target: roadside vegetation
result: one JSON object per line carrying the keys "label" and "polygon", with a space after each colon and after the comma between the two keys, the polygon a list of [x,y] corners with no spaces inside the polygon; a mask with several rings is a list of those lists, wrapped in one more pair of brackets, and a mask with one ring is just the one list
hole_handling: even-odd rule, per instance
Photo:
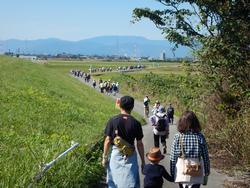
{"label": "roadside vegetation", "polygon": [[[0,59],[0,153],[0,163],[1,167],[0,176],[0,187],[26,187],[32,183],[34,186],[53,187],[81,187],[96,186],[103,175],[103,170],[100,164],[99,157],[101,156],[100,145],[102,145],[103,133],[107,120],[112,116],[118,112],[113,101],[108,97],[100,94],[72,77],[66,72],[58,68],[53,68],[47,65],[36,64],[23,60],[1,56]],[[42,165],[49,162],[61,153],[71,146],[72,142],[79,142],[80,146],[58,161],[45,175],[38,183],[34,178],[39,172]],[[143,121],[142,117],[136,115],[139,120]]]}
{"label": "roadside vegetation", "polygon": [[[222,103],[216,104],[218,101],[217,96],[212,92],[215,86],[213,82],[208,83],[205,76],[200,71],[200,65],[198,64],[183,62],[171,71],[171,67],[168,71],[163,72],[161,68],[150,70],[147,69],[142,72],[104,74],[94,77],[98,80],[99,78],[117,80],[121,83],[121,92],[127,94],[132,93],[137,99],[142,101],[144,96],[147,95],[151,98],[151,104],[152,106],[157,99],[166,107],[171,102],[176,109],[177,115],[188,109],[195,111],[200,119],[209,143],[211,158],[215,167],[229,171],[232,175],[232,169],[247,171],[250,169],[249,153],[250,149],[250,144],[247,140],[250,135],[249,113],[250,113],[248,108],[243,108],[242,113],[234,116],[234,111],[230,111],[232,116],[225,116],[224,111],[225,109],[234,110]],[[225,165],[226,163],[231,165]],[[247,106],[247,101],[245,105]]]}
{"label": "roadside vegetation", "polygon": [[[212,1],[202,0],[196,1],[186,0],[182,1],[174,0],[159,0],[157,9],[150,7],[133,9],[133,22],[135,23],[143,19],[147,19],[153,22],[155,26],[159,29],[167,40],[173,42],[176,46],[181,45],[186,46],[193,50],[195,58],[200,63],[199,72],[206,78],[201,83],[205,88],[205,94],[201,90],[199,98],[204,98],[197,104],[203,108],[200,108],[205,117],[205,131],[213,154],[213,158],[218,159],[218,165],[229,170],[232,175],[235,168],[240,169],[249,177],[250,161],[250,143],[248,139],[250,135],[250,109],[250,79],[249,75],[250,69],[250,56],[249,52],[250,40],[249,3],[241,0],[229,1]],[[245,182],[245,187],[249,186],[249,182]]]}

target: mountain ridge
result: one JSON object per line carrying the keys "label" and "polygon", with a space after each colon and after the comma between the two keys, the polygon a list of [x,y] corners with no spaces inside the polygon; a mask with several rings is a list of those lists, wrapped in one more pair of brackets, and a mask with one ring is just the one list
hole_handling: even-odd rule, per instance
{"label": "mountain ridge", "polygon": [[186,47],[181,46],[175,51],[175,55],[173,55],[172,49],[174,45],[166,40],[153,40],[140,36],[119,36],[112,35],[108,36],[99,36],[81,40],[76,41],[72,41],[55,38],[51,38],[30,40],[11,39],[5,40],[0,41],[2,45],[2,51],[6,52],[9,51],[16,53],[44,54],[50,54],[67,53],[72,54],[95,55],[109,55],[130,56],[139,57],[143,56],[150,57],[159,58],[161,53],[164,51],[167,58],[192,56],[190,54],[190,50]]}

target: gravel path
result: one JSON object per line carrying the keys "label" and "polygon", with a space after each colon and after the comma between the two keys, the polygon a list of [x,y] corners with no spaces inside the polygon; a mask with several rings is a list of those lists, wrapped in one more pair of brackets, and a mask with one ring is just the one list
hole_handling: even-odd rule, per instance
{"label": "gravel path", "polygon": [[[211,169],[211,173],[209,177],[208,184],[207,186],[202,186],[200,187],[213,188],[222,188],[223,186],[224,180],[228,179],[230,178],[225,175],[217,172],[215,169]],[[170,159],[170,150],[171,146],[174,136],[177,132],[176,126],[176,122],[174,122],[174,124],[170,126],[170,132],[169,137],[167,140],[167,154],[166,154],[164,159],[162,160],[160,164],[162,164],[167,169],[168,173],[170,169],[169,163]],[[153,138],[152,127],[148,124],[148,120],[147,124],[143,126],[143,130],[144,136],[143,141],[145,149],[145,154],[149,149],[149,148],[153,146]],[[135,104],[134,111],[135,111],[141,115],[144,116],[144,109],[143,102],[141,101],[135,100]],[[164,180],[164,183],[163,188],[174,188],[178,187],[178,185]],[[110,95],[114,100],[123,96],[119,92],[116,96]],[[88,85],[88,86],[92,87],[91,82],[89,83],[84,82],[84,80],[80,78],[76,78],[79,80],[83,83]],[[143,185],[143,176],[140,172],[140,175],[141,185]],[[150,162],[146,158],[146,163]],[[151,109],[150,107],[150,111],[151,113]],[[98,90],[97,87],[96,90]],[[176,121],[176,116],[175,119]],[[139,160],[139,155],[138,158]]]}

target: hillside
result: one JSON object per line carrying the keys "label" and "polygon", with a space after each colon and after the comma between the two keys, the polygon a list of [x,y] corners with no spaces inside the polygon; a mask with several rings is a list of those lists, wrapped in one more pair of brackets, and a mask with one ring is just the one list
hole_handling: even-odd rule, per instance
{"label": "hillside", "polygon": [[119,55],[138,56],[136,57],[144,56],[148,56],[152,57],[159,58],[162,51],[165,51],[167,58],[191,56],[190,51],[188,48],[180,46],[173,55],[172,49],[173,45],[169,42],[165,40],[150,40],[143,37],[131,36],[103,36],[77,41],[69,41],[51,38],[47,39],[31,40],[19,40],[13,39],[4,41],[0,41],[2,51],[8,51],[25,53],[42,54],[54,54],[63,53],[63,52],[72,54],[95,55]]}
{"label": "hillside", "polygon": [[14,58],[0,57],[0,139],[0,163],[1,167],[0,176],[0,187],[27,187],[39,170],[39,166],[50,161],[60,153],[64,151],[70,146],[72,141],[79,142],[80,146],[53,166],[40,183],[44,187],[58,186],[61,187],[72,187],[94,183],[102,176],[102,171],[98,162],[97,162],[99,154],[97,149],[88,156],[89,144],[94,143],[103,138],[101,137],[106,122],[113,114],[117,113],[112,100],[107,97],[96,92],[87,86],[83,85],[78,81],[59,69],[24,61]]}

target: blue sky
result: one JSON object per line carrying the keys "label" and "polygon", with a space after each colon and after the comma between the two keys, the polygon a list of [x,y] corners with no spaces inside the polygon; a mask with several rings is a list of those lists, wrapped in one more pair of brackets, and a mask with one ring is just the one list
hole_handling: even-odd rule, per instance
{"label": "blue sky", "polygon": [[50,38],[58,38],[68,40],[78,40],[105,35],[128,35],[143,36],[150,39],[163,39],[161,33],[150,21],[146,20],[135,24],[131,24],[132,16],[132,10],[137,7],[144,7],[159,8],[160,4],[152,0],[0,0],[0,23],[1,27],[0,32],[0,40],[13,39],[23,39],[27,40],[31,39]]}

